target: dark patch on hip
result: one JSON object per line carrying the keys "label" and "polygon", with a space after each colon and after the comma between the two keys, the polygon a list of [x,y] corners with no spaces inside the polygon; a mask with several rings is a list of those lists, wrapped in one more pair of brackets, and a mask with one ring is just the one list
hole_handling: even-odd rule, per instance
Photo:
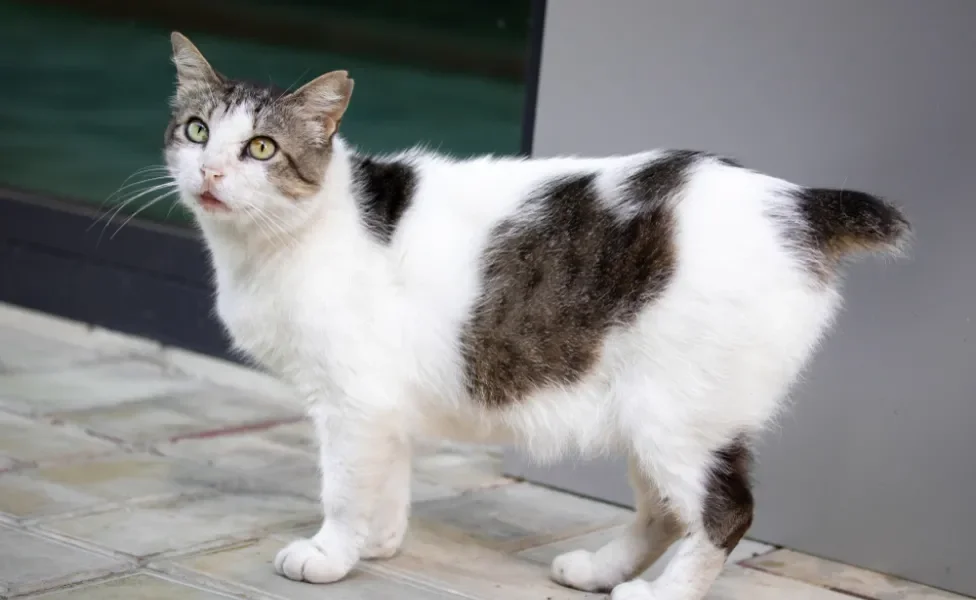
{"label": "dark patch on hip", "polygon": [[357,189],[356,198],[364,224],[377,240],[389,244],[403,215],[410,206],[417,184],[417,176],[413,167],[404,161],[380,161],[372,158],[358,156],[353,159],[353,178]]}
{"label": "dark patch on hip", "polygon": [[702,515],[703,523],[710,540],[718,547],[729,553],[733,550],[751,526],[753,518],[754,504],[749,476],[752,460],[752,455],[746,438],[741,436],[714,453],[714,460],[708,477]]}
{"label": "dark patch on hip", "polygon": [[[624,182],[614,203],[602,203],[594,184],[596,174],[570,175],[550,182],[522,204],[521,213],[535,216],[503,222],[495,229],[483,260],[483,290],[463,334],[463,353],[468,391],[485,405],[497,407],[513,403],[548,384],[568,384],[578,381],[598,362],[601,345],[613,327],[630,325],[641,310],[664,291],[675,270],[674,216],[670,200],[685,186],[689,167],[701,157],[698,153],[676,152],[646,164]],[[619,205],[621,211],[607,207],[611,204]]]}

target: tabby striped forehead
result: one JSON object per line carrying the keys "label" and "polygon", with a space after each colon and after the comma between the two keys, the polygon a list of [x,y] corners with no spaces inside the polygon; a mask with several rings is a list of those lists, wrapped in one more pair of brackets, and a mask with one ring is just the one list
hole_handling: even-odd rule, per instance
{"label": "tabby striped forehead", "polygon": [[276,108],[281,108],[281,100],[288,94],[285,90],[273,85],[264,85],[243,81],[228,81],[223,83],[197,87],[185,91],[182,96],[173,100],[173,118],[177,120],[193,117],[208,121],[223,114],[228,114],[243,106],[257,118]]}

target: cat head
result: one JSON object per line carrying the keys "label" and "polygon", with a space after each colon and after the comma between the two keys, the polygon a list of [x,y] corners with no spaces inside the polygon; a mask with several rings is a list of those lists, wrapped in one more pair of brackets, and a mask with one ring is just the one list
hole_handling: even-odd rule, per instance
{"label": "cat head", "polygon": [[172,102],[172,115],[165,137],[165,156],[168,167],[179,188],[181,199],[201,221],[214,220],[261,226],[260,222],[291,223],[308,213],[306,206],[323,186],[326,172],[336,145],[335,135],[350,98],[354,84],[345,71],[334,71],[323,75],[292,92],[272,87],[228,79],[214,70],[196,47],[182,34],[172,33],[172,44],[177,76],[176,92]]}

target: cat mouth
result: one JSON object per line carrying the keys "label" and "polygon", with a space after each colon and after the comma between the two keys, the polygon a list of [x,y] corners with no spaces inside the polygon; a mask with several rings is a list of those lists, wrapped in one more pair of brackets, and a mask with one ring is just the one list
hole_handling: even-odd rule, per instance
{"label": "cat mouth", "polygon": [[222,201],[209,191],[206,191],[199,195],[199,204],[205,209],[209,211],[213,211],[228,210],[228,206]]}

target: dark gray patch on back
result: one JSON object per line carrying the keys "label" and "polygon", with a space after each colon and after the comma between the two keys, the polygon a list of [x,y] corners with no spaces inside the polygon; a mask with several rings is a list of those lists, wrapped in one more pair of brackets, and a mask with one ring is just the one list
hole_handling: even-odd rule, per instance
{"label": "dark gray patch on back", "polygon": [[417,183],[417,176],[413,166],[403,161],[384,161],[357,155],[352,161],[353,177],[357,187],[356,199],[365,225],[378,240],[384,243],[389,243],[402,216],[410,206]]}
{"label": "dark gray patch on back", "polygon": [[706,532],[713,544],[728,554],[732,551],[751,526],[754,513],[754,504],[749,477],[752,460],[751,452],[746,439],[741,436],[714,453],[714,459],[706,486],[706,495],[702,511],[702,517]]}
{"label": "dark gray patch on back", "polygon": [[612,327],[631,323],[640,310],[662,293],[675,270],[674,217],[670,201],[686,184],[689,167],[702,157],[699,153],[675,152],[651,162],[633,174],[622,186],[627,206],[635,209],[631,218],[620,218],[601,202],[594,186],[595,174],[569,176],[550,182],[523,204],[522,213],[539,213],[542,217],[503,222],[495,230],[483,261],[483,287],[481,298],[463,333],[463,353],[469,393],[488,406],[505,406],[550,383],[575,383],[597,363],[601,344]]}
{"label": "dark gray patch on back", "polygon": [[702,152],[687,150],[677,150],[669,153],[662,158],[651,162],[648,166],[636,172],[630,179],[631,187],[631,201],[640,205],[649,206],[648,199],[659,198],[666,198],[683,187],[687,180],[689,169],[696,163],[710,156]]}

